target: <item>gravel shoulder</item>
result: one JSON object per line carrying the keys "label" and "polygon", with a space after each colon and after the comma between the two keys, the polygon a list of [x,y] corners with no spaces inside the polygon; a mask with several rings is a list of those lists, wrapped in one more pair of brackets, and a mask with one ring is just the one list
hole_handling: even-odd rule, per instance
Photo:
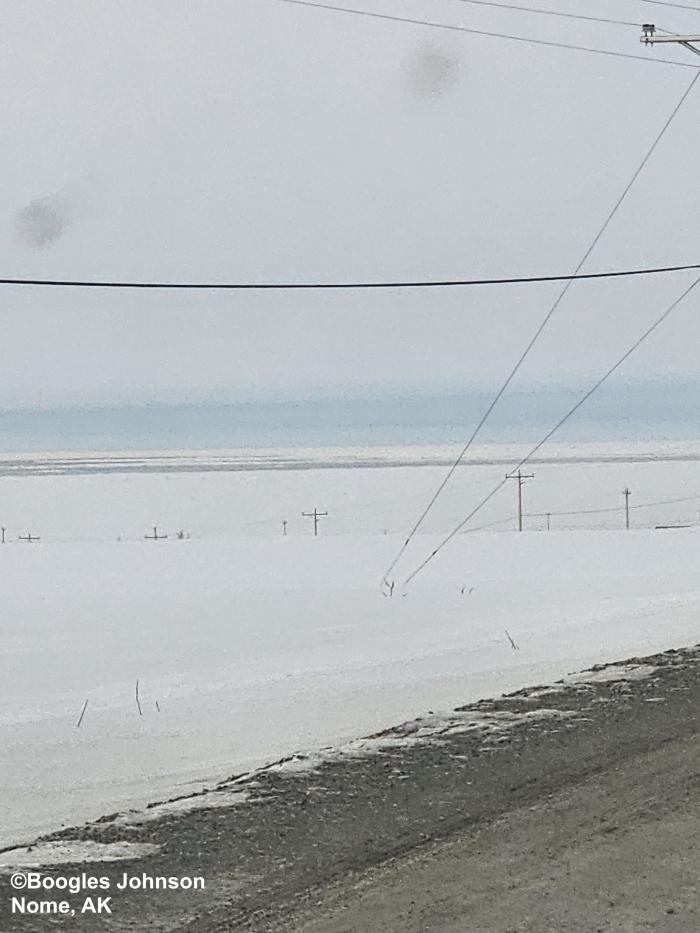
{"label": "gravel shoulder", "polygon": [[666,745],[662,750],[630,758],[622,765],[590,778],[533,806],[518,809],[452,839],[342,881],[315,895],[312,902],[275,927],[281,933],[364,933],[375,930],[390,933],[549,933],[608,931],[695,933],[700,925],[700,741],[697,737]]}
{"label": "gravel shoulder", "polygon": [[[399,726],[341,749],[290,759],[248,775],[235,776],[203,795],[138,814],[120,814],[39,840],[30,853],[14,850],[0,855],[0,932],[7,933],[64,929],[71,931],[296,931],[314,933],[467,931],[479,933],[615,930],[700,930],[700,861],[696,847],[700,818],[700,646],[600,667],[551,687],[535,687]],[[41,869],[46,876],[85,874],[107,877],[114,886],[126,871],[130,876],[205,878],[205,890],[113,890],[112,913],[107,916],[42,917],[12,914],[8,867],[25,859],[40,861],[47,847],[65,847],[64,864]],[[122,846],[121,861],[96,861],[104,846]]]}

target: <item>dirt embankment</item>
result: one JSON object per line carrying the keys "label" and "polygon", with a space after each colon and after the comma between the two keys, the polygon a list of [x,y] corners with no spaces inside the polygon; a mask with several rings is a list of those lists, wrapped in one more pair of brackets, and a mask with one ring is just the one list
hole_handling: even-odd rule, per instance
{"label": "dirt embankment", "polygon": [[[10,915],[8,875],[0,876],[0,932],[7,933],[63,929],[70,931],[295,931],[313,933],[468,931],[472,933],[536,933],[608,930],[700,930],[700,859],[696,845],[700,820],[700,648],[627,661],[643,670],[605,668],[552,689],[536,688],[463,708],[448,717],[428,717],[311,761],[299,759],[224,783],[194,808],[155,810],[148,821],[118,817],[50,837],[54,844],[75,842],[150,844],[148,855],[117,863],[82,863],[46,869],[52,875],[82,872],[118,879],[123,875],[200,876],[207,881],[205,891],[161,890],[114,891],[111,916],[33,917]],[[240,792],[246,795],[228,802],[225,795]]]}

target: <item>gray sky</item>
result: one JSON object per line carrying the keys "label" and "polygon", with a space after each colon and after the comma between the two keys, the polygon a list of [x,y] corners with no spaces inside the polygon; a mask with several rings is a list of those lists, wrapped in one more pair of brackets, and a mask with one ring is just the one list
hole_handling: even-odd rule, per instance
{"label": "gray sky", "polygon": [[[271,281],[496,276],[572,270],[694,73],[688,69],[567,51],[287,5],[276,0],[153,0],[94,2],[3,0],[0,112],[5,137],[0,152],[0,247],[2,276]],[[3,289],[1,405],[13,407],[148,400],[361,394],[400,390],[431,392],[494,383],[503,377],[557,292],[552,285],[477,291],[223,294],[121,293]],[[591,270],[700,261],[700,89],[698,85],[588,265]],[[602,371],[691,279],[685,276],[575,286],[518,381],[581,381]],[[471,6],[458,0],[347,0],[347,6],[693,63],[692,54],[661,47],[645,53],[636,30]],[[700,289],[622,373],[622,379],[661,375],[700,376]],[[674,31],[700,31],[700,15],[634,0],[586,3],[586,14],[659,24]],[[574,0],[537,0],[540,7],[581,13]]]}

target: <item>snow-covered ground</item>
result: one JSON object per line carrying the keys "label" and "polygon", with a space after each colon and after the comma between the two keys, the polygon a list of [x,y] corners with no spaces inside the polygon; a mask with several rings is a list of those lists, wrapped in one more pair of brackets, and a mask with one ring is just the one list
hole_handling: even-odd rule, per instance
{"label": "snow-covered ground", "polygon": [[[444,473],[444,466],[366,466],[369,452],[342,455],[305,457],[304,469],[87,475],[32,470],[0,477],[1,522],[8,530],[0,554],[0,695],[0,845],[29,840],[36,833],[191,790],[300,749],[340,743],[406,719],[509,689],[550,681],[583,667],[700,640],[700,471],[696,450],[687,446],[620,463],[607,446],[601,462],[566,462],[538,464],[525,492],[527,510],[537,512],[620,507],[623,486],[631,486],[634,504],[682,498],[687,502],[636,510],[628,533],[621,513],[554,519],[548,533],[541,518],[528,520],[531,532],[518,535],[507,520],[493,529],[457,536],[404,592],[401,581],[504,474],[500,463],[461,468],[398,567],[393,599],[382,595],[379,582],[411,524]],[[474,524],[505,520],[514,512],[515,487],[509,483]],[[316,539],[301,512],[316,508],[329,512]],[[171,536],[157,543],[142,538],[155,523]],[[434,451],[403,451],[403,463],[434,457]],[[696,526],[670,531],[653,530],[654,524],[684,521]],[[17,541],[27,531],[42,537],[38,544]],[[137,678],[143,715],[139,715],[134,691]],[[88,704],[80,729],[75,727],[86,699]]]}

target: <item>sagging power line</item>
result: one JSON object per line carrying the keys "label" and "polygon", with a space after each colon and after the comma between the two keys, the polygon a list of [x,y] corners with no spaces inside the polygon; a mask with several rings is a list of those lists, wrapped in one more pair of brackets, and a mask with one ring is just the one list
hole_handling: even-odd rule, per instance
{"label": "sagging power line", "polygon": [[14,278],[0,278],[0,285],[71,288],[170,290],[350,290],[434,288],[539,284],[588,280],[626,278],[667,274],[700,269],[700,263],[637,268],[633,269],[567,274],[546,274],[484,278],[428,280],[347,281],[343,282],[279,282],[257,283],[145,281],[91,280],[70,279],[66,280]]}
{"label": "sagging power line", "polygon": [[[385,586],[389,577],[406,551],[412,539],[421,526],[474,442],[495,408],[517,374],[562,302],[575,279],[567,281],[552,304],[523,351],[479,421],[471,435],[413,526],[394,559],[382,576],[381,585]],[[585,252],[574,271],[574,276],[579,275],[583,267],[590,257],[669,128],[700,77],[699,71],[690,82],[659,131]]]}
{"label": "sagging power line", "polygon": [[[515,467],[516,470],[522,468],[534,455],[578,410],[608,379],[664,322],[685,298],[700,282],[699,275],[690,286],[664,311],[605,373],[528,453]],[[404,581],[404,586],[408,585],[494,496],[498,493],[508,480],[505,478],[491,490],[471,512],[449,534]]]}

